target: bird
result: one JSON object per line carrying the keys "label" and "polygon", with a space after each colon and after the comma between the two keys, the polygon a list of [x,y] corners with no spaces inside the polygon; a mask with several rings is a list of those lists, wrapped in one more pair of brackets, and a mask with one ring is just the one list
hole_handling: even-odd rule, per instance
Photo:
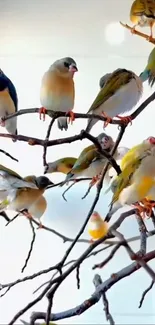
{"label": "bird", "polygon": [[47,202],[44,196],[42,194],[29,208],[28,213],[36,219],[38,219],[40,223],[39,226],[39,228],[42,228],[43,227],[41,222],[40,221],[41,218],[45,212],[45,211],[47,207]]}
{"label": "bird", "polygon": [[147,64],[144,70],[140,75],[139,77],[140,77],[143,82],[148,81],[148,83],[150,86],[151,88],[154,84],[155,80],[155,46],[150,53],[147,61]]}
{"label": "bird", "polygon": [[[56,112],[59,111],[65,112],[66,114],[69,113],[71,123],[74,119],[74,114],[72,111],[74,107],[75,95],[75,89],[73,77],[74,77],[74,73],[78,71],[77,65],[73,58],[69,57],[65,57],[54,62],[45,73],[43,76],[41,83],[40,96],[40,100],[42,107],[39,112],[41,117],[42,112],[45,120],[45,114],[47,110],[51,110]],[[67,130],[68,128],[67,117],[59,117],[57,120],[59,130]]]}
{"label": "bird", "polygon": [[135,33],[135,30],[136,26],[144,27],[149,26],[150,28],[150,35],[148,38],[148,39],[150,42],[153,38],[153,28],[155,21],[155,1],[153,0],[135,0],[132,4],[130,11],[130,19],[133,24],[134,22],[134,25],[131,30],[132,33]]}
{"label": "bird", "polygon": [[101,90],[105,85],[107,81],[111,75],[111,73],[108,73],[104,75],[100,78],[99,82],[99,86]]}
{"label": "bird", "polygon": [[[54,184],[45,176],[41,176],[37,177],[33,175],[30,175],[25,177],[25,181],[30,181],[34,183],[34,184],[38,187],[34,189],[26,188],[21,189],[13,190],[8,193],[7,199],[8,203],[6,207],[7,210],[10,210],[18,212],[22,211],[23,214],[30,219],[32,218],[30,211],[32,212],[36,211],[34,217],[38,217],[40,214],[36,209],[36,203],[39,204],[37,201],[43,194],[48,187],[49,186]],[[45,209],[45,202],[43,203],[42,201],[41,205],[43,204]],[[41,228],[41,224],[40,222],[40,226]]]}
{"label": "bird", "polygon": [[[18,109],[18,99],[16,89],[14,85],[10,79],[6,76],[4,72],[0,69],[0,125],[3,127],[5,127],[9,134],[13,135],[17,135],[18,134],[17,129],[17,117],[14,117],[5,121],[4,122],[3,118],[6,118],[8,115],[16,113]],[[17,139],[13,139],[12,137],[12,141],[16,143]]]}
{"label": "bird", "polygon": [[61,158],[52,162],[48,163],[47,167],[46,165],[44,169],[44,174],[58,172],[60,172],[64,174],[68,174],[74,165],[77,159],[78,158],[72,157],[65,157]]}
{"label": "bird", "polygon": [[[104,167],[107,160],[104,156],[103,157],[97,148],[94,144],[83,149],[76,161],[74,165],[67,175],[64,182],[61,185],[61,186],[73,178],[81,177],[87,177],[92,178],[91,183],[93,185],[97,182]],[[111,136],[110,136],[105,133],[102,133],[98,135],[97,139],[99,143],[101,146],[101,148],[109,153],[113,147],[114,146],[114,142]],[[119,151],[119,149],[115,152],[114,158],[117,159],[118,157],[122,157],[122,155]],[[109,182],[108,172],[105,177],[105,182]]]}
{"label": "bird", "polygon": [[103,220],[98,212],[94,211],[90,218],[87,226],[88,228],[88,232],[91,238],[91,242],[93,242],[95,240],[99,239],[104,236],[108,233],[108,223]]}
{"label": "bird", "polygon": [[[104,128],[111,122],[113,117],[117,117],[125,123],[131,122],[131,117],[129,116],[121,117],[123,116],[118,115],[129,111],[137,104],[141,97],[143,92],[143,84],[141,79],[133,72],[129,70],[119,68],[112,73],[111,74],[105,85],[99,92],[97,96],[93,102],[87,113],[96,114],[100,116],[102,115],[107,118],[104,124]],[[97,119],[89,118],[87,124],[86,130],[85,131],[89,133],[92,128],[98,121]]]}
{"label": "bird", "polygon": [[[116,176],[109,188],[112,190],[113,194],[112,200],[110,206],[111,213],[116,212],[119,207],[126,205],[134,205],[142,213],[142,208],[138,202],[142,202],[145,208],[146,202],[145,198],[146,198],[148,194],[155,182],[154,177],[155,179],[155,137],[150,136],[146,139],[140,144],[136,146],[136,150],[134,147],[129,150],[126,155],[128,157],[123,157],[124,162],[122,171],[120,175]],[[152,206],[151,202],[149,207],[147,203],[147,208],[151,211]],[[129,157],[129,160],[126,158]],[[105,191],[108,192],[108,190]]]}

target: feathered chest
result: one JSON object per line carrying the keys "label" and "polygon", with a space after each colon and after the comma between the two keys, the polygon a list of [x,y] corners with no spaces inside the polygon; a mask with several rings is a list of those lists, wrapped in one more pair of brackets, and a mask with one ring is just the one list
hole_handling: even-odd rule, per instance
{"label": "feathered chest", "polygon": [[74,104],[75,91],[74,86],[74,82],[72,78],[67,78],[59,76],[52,72],[47,72],[43,78],[41,87],[40,96],[41,103],[44,107],[48,109],[55,110],[66,111],[66,109],[70,109],[73,108]]}

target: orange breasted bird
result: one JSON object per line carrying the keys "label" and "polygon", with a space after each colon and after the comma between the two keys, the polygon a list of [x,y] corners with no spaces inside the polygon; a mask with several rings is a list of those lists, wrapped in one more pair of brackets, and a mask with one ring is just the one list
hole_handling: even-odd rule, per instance
{"label": "orange breasted bird", "polygon": [[[74,73],[78,71],[76,63],[71,57],[67,57],[58,60],[53,63],[45,73],[42,79],[40,94],[40,100],[42,107],[40,110],[40,114],[43,113],[45,118],[45,114],[47,110],[51,110],[56,112],[59,111],[71,114],[70,115],[70,121],[74,121],[74,114],[72,111],[74,107],[75,95],[75,89],[73,77],[74,77]],[[58,123],[58,128],[61,130],[68,129],[67,117],[60,117],[57,119]]]}

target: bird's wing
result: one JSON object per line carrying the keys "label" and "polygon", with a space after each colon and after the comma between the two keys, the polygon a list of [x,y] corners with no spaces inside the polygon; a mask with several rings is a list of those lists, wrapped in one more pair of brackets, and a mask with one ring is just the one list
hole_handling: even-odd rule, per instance
{"label": "bird's wing", "polygon": [[15,177],[19,179],[22,179],[22,177],[14,171],[2,165],[0,165],[0,171],[8,173],[10,175]]}
{"label": "bird's wing", "polygon": [[122,171],[123,170],[135,160],[137,156],[138,157],[140,154],[142,149],[143,151],[144,147],[143,144],[139,144],[135,146],[128,150],[128,151],[123,157],[121,161],[120,167]]}
{"label": "bird's wing", "polygon": [[118,160],[122,159],[127,153],[129,150],[129,148],[125,147],[118,147],[116,152],[115,159]]}
{"label": "bird's wing", "polygon": [[99,107],[113,95],[123,86],[126,84],[128,84],[133,77],[134,79],[135,74],[132,72],[125,69],[116,69],[111,75],[107,81],[104,87],[99,92],[96,98],[89,109],[87,113],[94,111]]}
{"label": "bird's wing", "polygon": [[155,0],[145,0],[145,10],[144,15],[148,18],[150,18],[155,19]]}
{"label": "bird's wing", "polygon": [[142,16],[144,14],[145,10],[145,0],[143,1],[139,0],[135,0],[132,5],[131,7],[130,14],[130,19],[132,15],[135,16]]}
{"label": "bird's wing", "polygon": [[94,159],[100,156],[100,155],[96,148],[95,148],[91,150],[90,150],[86,153],[82,155],[82,156],[78,158],[70,172],[70,173],[75,174],[80,172],[88,168]]}
{"label": "bird's wing", "polygon": [[134,173],[140,165],[142,160],[142,158],[137,158],[131,162],[122,172],[120,175],[118,175],[114,181],[115,182],[111,185],[113,189],[113,194],[114,192],[111,203],[113,205],[119,198],[119,196],[123,189],[129,185],[132,177]]}
{"label": "bird's wing", "polygon": [[10,79],[3,73],[3,75],[1,72],[1,78],[4,78],[7,82],[8,87],[7,85],[7,87],[11,98],[13,102],[15,107],[15,111],[17,112],[18,108],[18,99],[16,89],[14,85]]}
{"label": "bird's wing", "polygon": [[80,157],[83,157],[86,153],[87,155],[87,151],[88,152],[91,150],[96,148],[95,145],[91,145],[83,149],[78,158],[76,159],[78,160],[82,158]]}

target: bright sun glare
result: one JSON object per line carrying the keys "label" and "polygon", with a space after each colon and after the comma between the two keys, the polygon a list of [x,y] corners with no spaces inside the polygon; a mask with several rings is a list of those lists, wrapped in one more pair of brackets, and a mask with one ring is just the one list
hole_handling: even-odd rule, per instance
{"label": "bright sun glare", "polygon": [[124,29],[120,24],[119,22],[116,22],[108,24],[105,30],[105,37],[107,42],[111,45],[119,45],[124,41],[125,37],[125,33]]}

